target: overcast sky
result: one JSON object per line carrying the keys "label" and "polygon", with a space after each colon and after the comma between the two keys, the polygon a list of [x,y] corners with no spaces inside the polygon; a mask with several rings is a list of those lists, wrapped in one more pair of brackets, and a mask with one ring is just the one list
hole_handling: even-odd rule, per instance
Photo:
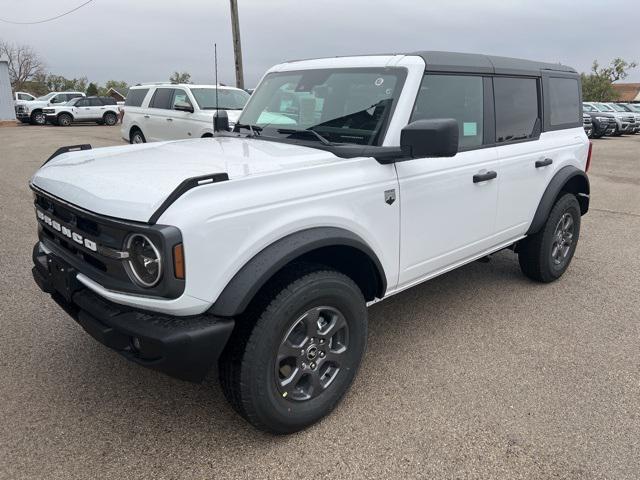
{"label": "overcast sky", "polygon": [[[239,0],[240,19],[246,87],[253,87],[269,66],[290,59],[365,53],[408,52],[418,50],[445,50],[511,56],[566,64],[586,72],[595,58],[603,65],[618,55],[627,60],[640,60],[639,26],[636,21],[640,6],[637,0],[604,1],[518,0]],[[228,0],[96,0],[83,8],[54,22],[22,26],[0,23],[0,39],[29,44],[43,56],[49,71],[69,77],[87,76],[90,81],[124,80],[129,83],[166,81],[173,70],[188,71],[196,83],[213,83],[213,42],[218,44],[220,82],[234,85],[233,58]],[[56,15],[79,5],[83,0],[1,0],[0,17],[18,21],[34,21]],[[635,69],[626,81],[640,81],[640,69]]]}

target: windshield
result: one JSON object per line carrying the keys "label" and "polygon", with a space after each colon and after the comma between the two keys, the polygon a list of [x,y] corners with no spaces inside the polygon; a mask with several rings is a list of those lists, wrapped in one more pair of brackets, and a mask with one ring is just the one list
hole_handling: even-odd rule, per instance
{"label": "windshield", "polygon": [[599,103],[601,104],[597,104],[597,108],[601,111],[608,112],[613,112],[614,110],[610,107],[607,105],[603,104]]}
{"label": "windshield", "polygon": [[37,100],[42,101],[47,101],[53,97],[53,96],[57,94],[54,92],[47,94],[43,96],[37,98]]}
{"label": "windshield", "polygon": [[627,104],[627,107],[631,109],[631,110],[636,112],[640,112],[640,104],[636,105],[637,104]]}
{"label": "windshield", "polygon": [[[242,110],[250,96],[249,94],[241,90],[223,89],[218,89],[218,105],[220,109],[229,110]],[[191,88],[191,91],[200,109],[205,110],[212,110],[216,109],[216,88]]]}
{"label": "windshield", "polygon": [[263,135],[289,137],[300,131],[311,130],[320,135],[308,135],[304,138],[313,141],[325,141],[369,145],[379,145],[394,105],[400,93],[406,74],[405,69],[391,68],[349,68],[281,72],[268,74],[254,93],[238,121],[240,125],[260,126]]}
{"label": "windshield", "polygon": [[610,104],[611,107],[615,110],[619,112],[625,112],[628,110],[617,104]]}
{"label": "windshield", "polygon": [[592,112],[597,111],[593,106],[587,104],[583,104],[583,110],[588,112]]}

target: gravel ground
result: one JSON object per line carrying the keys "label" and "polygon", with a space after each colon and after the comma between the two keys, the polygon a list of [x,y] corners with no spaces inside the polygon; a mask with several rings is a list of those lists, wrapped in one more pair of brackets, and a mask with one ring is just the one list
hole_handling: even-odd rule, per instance
{"label": "gravel ground", "polygon": [[93,340],[32,283],[30,253],[37,231],[27,181],[44,159],[60,145],[90,143],[96,147],[121,143],[118,127],[76,126],[66,128],[24,126],[0,129],[0,243],[0,293],[0,479],[175,478],[429,478],[495,478],[640,479],[640,225],[640,136],[594,140],[591,211],[583,219],[581,239],[571,267],[561,280],[549,286],[532,283],[521,275],[515,256],[507,252],[498,253],[489,264],[474,263],[370,307],[369,349],[354,386],[337,410],[322,423],[296,435],[276,438],[256,431],[234,414],[225,402],[214,377],[199,386],[178,381],[130,363]]}

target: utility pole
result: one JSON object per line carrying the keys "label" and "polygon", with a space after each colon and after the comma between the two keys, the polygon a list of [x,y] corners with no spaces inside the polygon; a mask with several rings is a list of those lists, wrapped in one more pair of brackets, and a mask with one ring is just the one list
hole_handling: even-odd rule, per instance
{"label": "utility pole", "polygon": [[236,86],[238,88],[244,89],[241,43],[240,36],[239,19],[237,3],[237,0],[230,0],[233,42],[235,62]]}

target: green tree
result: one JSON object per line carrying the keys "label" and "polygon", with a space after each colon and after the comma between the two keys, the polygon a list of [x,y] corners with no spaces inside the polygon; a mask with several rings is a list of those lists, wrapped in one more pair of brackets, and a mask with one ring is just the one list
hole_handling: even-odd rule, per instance
{"label": "green tree", "polygon": [[97,96],[98,94],[98,87],[94,82],[90,83],[89,84],[86,91],[86,95],[89,96]]}
{"label": "green tree", "polygon": [[49,91],[65,91],[72,90],[85,92],[87,88],[88,81],[87,77],[83,77],[70,79],[60,75],[48,74],[45,80],[45,85]]}
{"label": "green tree", "polygon": [[180,84],[182,83],[186,84],[190,83],[191,77],[191,75],[187,72],[179,72],[175,71],[170,77],[169,81],[173,84]]}
{"label": "green tree", "polygon": [[618,95],[616,91],[613,87],[614,82],[625,79],[628,75],[629,71],[637,66],[636,62],[628,62],[618,57],[611,61],[609,65],[601,67],[596,59],[594,60],[590,74],[581,73],[582,82],[583,96],[584,101],[611,101],[617,99]]}

